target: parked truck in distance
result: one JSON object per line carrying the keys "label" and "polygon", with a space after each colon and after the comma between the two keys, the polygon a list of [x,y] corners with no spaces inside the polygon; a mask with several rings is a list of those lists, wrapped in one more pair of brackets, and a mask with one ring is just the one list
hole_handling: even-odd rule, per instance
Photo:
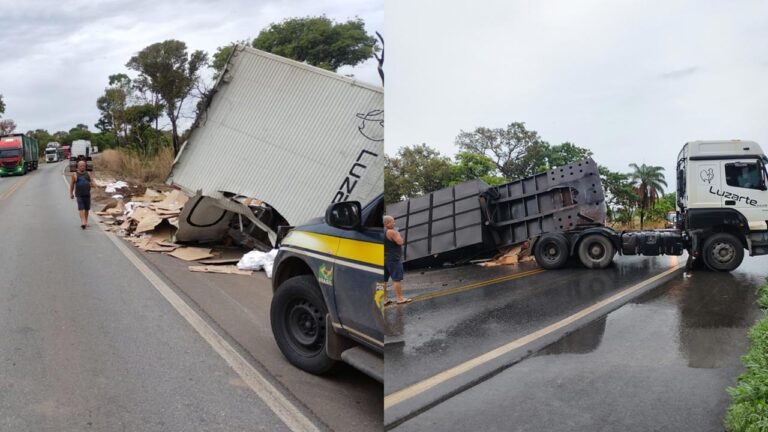
{"label": "parked truck in distance", "polygon": [[746,250],[752,256],[768,254],[768,160],[758,144],[751,141],[697,141],[686,143],[679,154],[676,166],[677,181],[675,227],[671,229],[620,232],[606,226],[605,197],[595,161],[587,159],[500,186],[491,187],[476,180],[391,205],[387,210],[404,229],[406,265],[429,265],[454,259],[458,256],[477,256],[487,251],[528,242],[538,264],[545,269],[557,269],[567,265],[569,258],[576,257],[588,268],[604,268],[610,265],[615,255],[681,255],[687,250],[691,267],[699,261],[713,271],[731,271],[741,264]]}
{"label": "parked truck in distance", "polygon": [[0,176],[13,175],[24,175],[28,172],[37,169],[38,165],[38,144],[35,139],[22,134],[14,134],[0,137]]}
{"label": "parked truck in distance", "polygon": [[57,162],[63,160],[63,151],[59,142],[49,142],[46,147],[45,152],[46,163]]}
{"label": "parked truck in distance", "polygon": [[69,165],[69,172],[75,172],[77,168],[77,163],[82,160],[86,162],[86,167],[87,171],[93,171],[93,162],[91,157],[92,151],[91,142],[87,140],[73,140],[70,150]]}

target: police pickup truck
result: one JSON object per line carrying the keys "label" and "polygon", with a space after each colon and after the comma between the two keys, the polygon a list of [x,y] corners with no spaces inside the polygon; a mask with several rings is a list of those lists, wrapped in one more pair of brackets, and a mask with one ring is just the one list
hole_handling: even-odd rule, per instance
{"label": "police pickup truck", "polygon": [[383,319],[380,305],[383,282],[383,245],[384,233],[382,220],[384,209],[383,194],[363,207],[356,201],[336,202],[327,207],[325,216],[290,230],[281,241],[273,269],[273,296],[270,313],[273,335],[284,356],[294,365],[310,373],[321,374],[329,371],[339,361],[346,362],[382,383],[383,376]]}

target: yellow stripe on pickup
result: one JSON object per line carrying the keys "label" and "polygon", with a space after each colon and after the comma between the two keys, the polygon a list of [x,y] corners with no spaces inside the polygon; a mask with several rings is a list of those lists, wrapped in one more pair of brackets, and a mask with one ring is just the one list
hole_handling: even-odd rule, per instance
{"label": "yellow stripe on pickup", "polygon": [[352,260],[378,266],[383,266],[384,257],[383,243],[368,242],[303,231],[294,230],[290,232],[283,241],[282,244],[290,246],[294,246],[321,253],[331,255],[335,258]]}

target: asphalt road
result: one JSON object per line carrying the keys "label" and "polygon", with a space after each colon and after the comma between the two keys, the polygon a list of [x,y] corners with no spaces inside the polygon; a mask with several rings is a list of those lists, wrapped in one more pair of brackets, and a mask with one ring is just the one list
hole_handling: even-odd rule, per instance
{"label": "asphalt road", "polygon": [[0,178],[0,226],[2,230],[0,259],[0,431],[81,431],[85,430],[176,431],[289,430],[269,407],[177,311],[98,228],[81,231],[74,202],[68,198],[61,176],[62,164],[41,165],[39,170],[24,177]]}
{"label": "asphalt road", "polygon": [[317,376],[301,371],[287,362],[275,344],[270,325],[269,311],[272,294],[271,282],[262,271],[251,276],[193,273],[188,270],[189,263],[162,254],[152,253],[142,253],[143,257],[169,281],[205,312],[228,335],[253,358],[263,370],[277,381],[301,404],[332,430],[354,432],[383,430],[383,392],[381,384],[353,368],[341,363],[331,375]]}
{"label": "asphalt road", "polygon": [[[728,401],[727,388],[742,370],[740,358],[747,350],[746,330],[760,316],[753,293],[766,276],[766,257],[748,258],[738,270],[729,274],[700,271],[689,276],[672,270],[661,285],[639,289],[640,296],[617,304],[619,308],[609,313],[595,313],[536,344],[530,343],[511,355],[494,360],[489,368],[465,372],[468,378],[441,383],[386,409],[385,421],[399,431],[435,430],[540,431],[684,430],[720,431]],[[407,391],[461,362],[468,362],[511,340],[521,340],[588,307],[675,265],[675,258],[619,257],[613,267],[602,271],[575,268],[534,274],[509,281],[427,299],[401,309],[389,309],[389,322],[401,327],[403,344],[393,344],[387,354],[386,397]],[[457,272],[453,277],[433,276],[444,279],[448,290],[462,282],[451,282],[462,274],[466,281],[477,279],[471,272],[450,269]],[[413,277],[417,292],[428,277],[428,273]]]}

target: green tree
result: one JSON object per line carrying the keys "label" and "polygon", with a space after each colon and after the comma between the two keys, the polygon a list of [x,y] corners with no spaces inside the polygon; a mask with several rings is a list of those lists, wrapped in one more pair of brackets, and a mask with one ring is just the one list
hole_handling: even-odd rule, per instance
{"label": "green tree", "polygon": [[635,208],[638,198],[636,191],[629,178],[629,175],[611,171],[607,167],[599,166],[598,168],[606,200],[607,217],[611,220],[617,222],[631,224],[634,216]]}
{"label": "green tree", "polygon": [[214,54],[211,57],[211,62],[209,67],[214,70],[214,79],[218,79],[219,76],[224,69],[230,56],[237,45],[248,45],[248,41],[244,40],[240,40],[227,45],[218,47]]}
{"label": "green tree", "polygon": [[676,193],[674,192],[664,194],[664,195],[659,198],[655,206],[651,210],[650,208],[646,219],[653,221],[664,221],[668,213],[676,211]]}
{"label": "green tree", "polygon": [[139,73],[137,85],[155,95],[163,104],[166,115],[171,124],[174,154],[178,154],[180,144],[178,124],[185,101],[191,97],[200,80],[200,71],[208,62],[207,53],[197,50],[188,55],[186,43],[176,40],[167,40],[163,42],[153,44],[145,48],[129,60],[126,66]]}
{"label": "green tree", "polygon": [[13,133],[16,129],[17,125],[15,121],[11,119],[2,119],[4,120],[0,120],[0,135],[4,135]]}
{"label": "green tree", "polygon": [[481,179],[491,185],[497,185],[505,183],[506,179],[498,175],[498,171],[493,161],[485,155],[465,151],[454,155],[455,162],[450,166],[451,179],[450,184],[455,184],[474,179]]}
{"label": "green tree", "polygon": [[366,33],[364,21],[358,18],[341,23],[337,23],[326,17],[319,17],[291,18],[279,23],[274,23],[259,33],[252,43],[253,47],[285,57],[310,64],[328,70],[335,71],[340,67],[346,65],[354,66],[372,57],[379,49],[375,38]]}
{"label": "green tree", "polygon": [[452,165],[449,158],[441,155],[437,150],[424,144],[401,148],[398,152],[397,157],[385,157],[385,199],[387,203],[396,202],[403,199],[422,195],[440,189],[449,185],[452,177],[451,169]]}
{"label": "green tree", "polygon": [[111,132],[111,135],[115,137],[116,144],[127,144],[128,128],[125,116],[125,111],[128,103],[128,99],[133,96],[133,84],[131,79],[124,73],[109,75],[109,85],[105,90],[104,94],[98,98],[96,103],[101,115],[95,126],[102,132]]}
{"label": "green tree", "polygon": [[501,175],[510,180],[516,180],[536,173],[537,157],[534,157],[533,151],[543,153],[539,158],[544,157],[544,150],[548,145],[539,135],[536,131],[530,131],[525,128],[525,123],[519,122],[512,122],[505,128],[492,129],[480,126],[471,132],[461,131],[455,140],[456,145],[464,151],[487,156],[493,161]]}
{"label": "green tree", "polygon": [[640,215],[640,229],[643,230],[644,218],[649,209],[654,208],[659,196],[663,195],[663,188],[667,186],[663,172],[665,168],[658,166],[648,166],[644,164],[640,165],[633,163],[629,165],[634,171],[629,175],[634,184],[638,198],[637,205]]}
{"label": "green tree", "polygon": [[2,94],[0,94],[0,118],[3,116],[1,115],[5,113],[6,106]]}
{"label": "green tree", "polygon": [[39,154],[43,155],[46,147],[49,142],[54,141],[53,137],[47,130],[43,129],[38,129],[33,131],[31,130],[26,133],[26,135],[34,139],[38,142],[38,146]]}

